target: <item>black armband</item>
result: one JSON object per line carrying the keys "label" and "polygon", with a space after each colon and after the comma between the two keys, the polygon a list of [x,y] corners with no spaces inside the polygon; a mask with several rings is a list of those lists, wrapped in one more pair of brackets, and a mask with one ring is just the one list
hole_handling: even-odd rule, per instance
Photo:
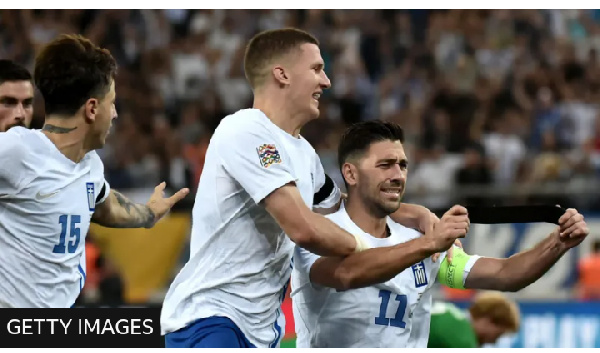
{"label": "black armband", "polygon": [[317,205],[324,201],[325,200],[331,195],[335,188],[335,184],[331,178],[326,174],[325,175],[325,182],[318,192],[314,194],[313,201],[313,205]]}
{"label": "black armband", "polygon": [[106,191],[106,184],[105,182],[101,190],[96,199],[96,204],[98,204],[100,200],[102,200],[104,198]]}
{"label": "black armband", "polygon": [[537,222],[558,224],[558,220],[566,210],[560,206],[546,205],[524,205],[520,206],[493,206],[489,207],[481,206],[467,206],[468,215],[471,223],[489,224],[510,223],[537,223]]}

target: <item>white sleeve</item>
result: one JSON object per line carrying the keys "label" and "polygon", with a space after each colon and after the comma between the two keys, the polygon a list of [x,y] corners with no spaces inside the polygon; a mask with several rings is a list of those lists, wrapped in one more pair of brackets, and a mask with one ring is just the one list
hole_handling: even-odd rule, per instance
{"label": "white sleeve", "polygon": [[95,182],[94,182],[97,192],[95,196],[96,197],[95,201],[96,205],[103,203],[107,199],[109,195],[111,190],[110,185],[106,180],[104,174],[104,166],[101,158],[97,155],[95,151],[92,151],[92,166],[91,166],[94,176]]}
{"label": "white sleeve", "polygon": [[108,197],[110,193],[111,189],[110,188],[110,184],[105,180],[104,179],[102,185],[99,190],[100,190],[99,193],[96,198],[96,205],[103,203]]}
{"label": "white sleeve", "polygon": [[321,256],[315,254],[300,247],[296,245],[293,258],[293,265],[295,269],[304,274],[308,276],[310,274],[310,270],[312,266]]}
{"label": "white sleeve", "polygon": [[478,260],[482,257],[478,255],[471,255],[468,261],[463,270],[463,278],[462,276],[463,282],[463,287],[470,272],[477,260]]}
{"label": "white sleeve", "polygon": [[341,198],[341,191],[334,181],[326,175],[319,157],[315,152],[315,174],[314,207],[319,208],[330,208],[338,204]]}
{"label": "white sleeve", "polygon": [[296,180],[292,175],[290,163],[282,146],[277,139],[273,137],[271,132],[259,124],[247,124],[234,127],[227,126],[216,132],[212,142],[217,150],[218,155],[225,169],[248,193],[257,204],[276,189]]}
{"label": "white sleeve", "polygon": [[315,157],[315,179],[314,184],[315,182],[315,188],[314,192],[316,193],[324,186],[325,182],[325,172],[319,157],[317,153],[315,151],[314,159]]}
{"label": "white sleeve", "polygon": [[26,153],[26,147],[21,141],[20,136],[12,133],[0,133],[0,196],[11,195],[17,194],[26,178],[24,177],[26,160],[24,160]]}

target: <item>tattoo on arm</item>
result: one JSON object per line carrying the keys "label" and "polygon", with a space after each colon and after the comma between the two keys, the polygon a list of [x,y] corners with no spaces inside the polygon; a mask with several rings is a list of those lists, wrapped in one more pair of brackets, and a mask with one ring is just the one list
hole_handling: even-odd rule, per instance
{"label": "tattoo on arm", "polygon": [[70,128],[66,128],[57,126],[50,124],[45,124],[42,129],[42,130],[47,131],[52,133],[61,134],[65,134],[70,132],[76,129],[77,127]]}
{"label": "tattoo on arm", "polygon": [[122,227],[148,227],[152,226],[155,217],[153,213],[148,206],[134,203],[118,192],[114,191],[115,198],[124,211],[128,216]]}
{"label": "tattoo on arm", "polygon": [[155,219],[155,215],[148,206],[134,203],[119,192],[112,190],[112,196],[114,196],[114,200],[108,200],[105,202],[110,203],[104,207],[110,207],[104,212],[98,208],[94,216],[94,222],[107,227],[118,228],[150,228],[154,223]]}

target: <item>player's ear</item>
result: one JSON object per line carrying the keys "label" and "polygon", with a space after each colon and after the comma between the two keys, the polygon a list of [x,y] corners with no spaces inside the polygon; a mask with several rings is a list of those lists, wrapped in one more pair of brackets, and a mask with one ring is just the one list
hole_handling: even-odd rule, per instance
{"label": "player's ear", "polygon": [[84,104],[84,113],[86,121],[87,122],[93,122],[98,111],[99,107],[99,103],[98,99],[94,98],[89,98]]}
{"label": "player's ear", "polygon": [[358,175],[356,166],[351,163],[346,162],[342,167],[341,172],[342,170],[342,175],[349,186],[353,186],[357,184],[358,179]]}
{"label": "player's ear", "polygon": [[290,79],[288,74],[283,66],[276,66],[272,69],[272,73],[276,81],[282,86],[289,85],[290,81]]}

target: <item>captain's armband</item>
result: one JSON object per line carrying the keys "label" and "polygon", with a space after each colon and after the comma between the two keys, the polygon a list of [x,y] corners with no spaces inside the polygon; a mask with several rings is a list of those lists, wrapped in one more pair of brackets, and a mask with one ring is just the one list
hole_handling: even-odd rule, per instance
{"label": "captain's armband", "polygon": [[465,268],[473,256],[466,254],[460,247],[454,247],[452,263],[449,263],[446,256],[442,262],[438,274],[438,281],[447,287],[459,289],[465,289],[464,285],[465,279]]}

